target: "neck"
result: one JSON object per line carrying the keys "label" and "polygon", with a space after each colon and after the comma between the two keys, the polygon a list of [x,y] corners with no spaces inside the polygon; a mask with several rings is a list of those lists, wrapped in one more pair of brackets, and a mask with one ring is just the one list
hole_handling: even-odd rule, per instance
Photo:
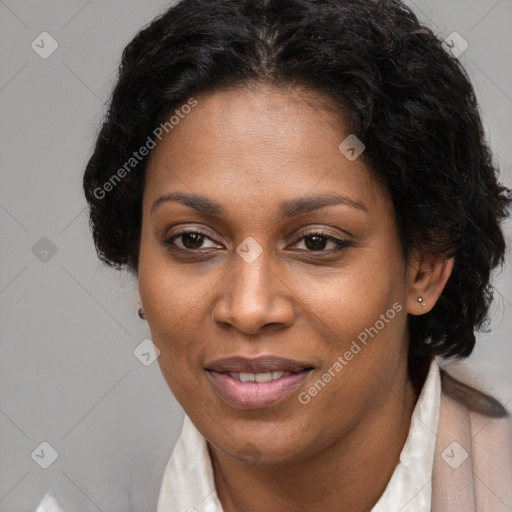
{"label": "neck", "polygon": [[346,434],[327,449],[299,462],[261,465],[247,465],[210,446],[210,450],[217,492],[225,512],[261,512],[289,512],[303,509],[312,512],[331,510],[345,510],[370,511],[384,491],[393,473],[408,435],[412,413],[418,397],[411,382],[405,374],[401,379],[397,379],[384,398]]}

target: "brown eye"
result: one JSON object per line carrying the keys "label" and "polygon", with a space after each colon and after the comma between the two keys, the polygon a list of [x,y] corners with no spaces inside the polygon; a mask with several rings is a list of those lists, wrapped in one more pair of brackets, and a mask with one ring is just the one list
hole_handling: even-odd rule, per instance
{"label": "brown eye", "polygon": [[[305,249],[300,249],[306,252],[320,252],[325,254],[338,252],[352,245],[352,243],[348,240],[339,239],[323,232],[311,232],[303,235],[294,245],[298,245],[301,241],[304,245]],[[327,247],[331,244],[330,248]]]}
{"label": "brown eye", "polygon": [[315,234],[304,237],[305,242],[305,246],[309,249],[314,251],[323,250],[328,242],[328,238],[324,236],[316,234]]}
{"label": "brown eye", "polygon": [[194,249],[199,248],[203,243],[205,237],[197,233],[191,232],[193,233],[186,233],[181,236],[183,245],[189,249]]}
{"label": "brown eye", "polygon": [[[185,231],[178,233],[163,241],[164,246],[170,249],[175,249],[185,251],[192,251],[202,249],[210,249],[216,246],[212,239],[204,233],[191,230],[193,231]],[[209,241],[214,245],[206,246],[202,245],[207,241]]]}

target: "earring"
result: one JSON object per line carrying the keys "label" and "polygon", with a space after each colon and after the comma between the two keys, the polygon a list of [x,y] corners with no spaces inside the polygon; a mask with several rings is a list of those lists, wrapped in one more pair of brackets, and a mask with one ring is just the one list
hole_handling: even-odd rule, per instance
{"label": "earring", "polygon": [[140,319],[145,320],[146,318],[144,312],[142,308],[139,308],[138,311],[138,315]]}
{"label": "earring", "polygon": [[421,305],[422,307],[426,307],[426,303],[423,298],[424,297],[418,297],[418,301]]}

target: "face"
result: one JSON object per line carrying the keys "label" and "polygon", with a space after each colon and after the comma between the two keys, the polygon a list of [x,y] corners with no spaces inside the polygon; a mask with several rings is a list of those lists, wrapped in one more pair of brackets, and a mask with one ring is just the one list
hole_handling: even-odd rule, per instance
{"label": "face", "polygon": [[369,415],[377,413],[394,388],[403,389],[407,379],[406,303],[409,290],[409,272],[402,253],[393,206],[387,191],[375,180],[361,157],[351,161],[337,148],[349,133],[329,102],[303,90],[284,91],[263,85],[252,89],[243,88],[196,97],[197,105],[161,140],[149,158],[143,202],[143,217],[138,274],[140,294],[153,341],[160,351],[159,364],[170,389],[198,429],[215,448],[241,461],[283,462],[299,460],[325,449]]}

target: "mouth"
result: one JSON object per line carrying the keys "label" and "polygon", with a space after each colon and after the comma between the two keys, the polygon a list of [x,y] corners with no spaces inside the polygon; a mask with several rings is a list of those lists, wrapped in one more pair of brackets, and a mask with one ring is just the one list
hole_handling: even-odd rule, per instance
{"label": "mouth", "polygon": [[288,397],[301,385],[313,369],[312,364],[271,356],[266,356],[253,359],[238,357],[220,359],[206,365],[205,369],[214,390],[224,402],[237,408],[248,409],[266,407],[274,405]]}

